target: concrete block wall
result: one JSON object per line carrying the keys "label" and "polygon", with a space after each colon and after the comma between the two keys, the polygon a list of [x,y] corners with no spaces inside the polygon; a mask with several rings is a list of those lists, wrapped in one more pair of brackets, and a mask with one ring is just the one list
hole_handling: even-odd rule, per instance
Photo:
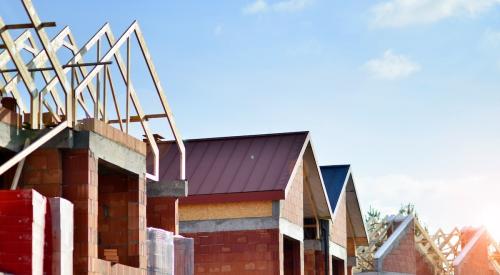
{"label": "concrete block wall", "polygon": [[195,264],[195,274],[201,275],[206,274],[236,274],[241,275],[250,274],[269,275],[280,274],[280,251],[279,247],[280,243],[280,235],[278,229],[266,229],[262,230],[231,231],[223,232],[197,233],[182,234],[187,237],[194,238]]}
{"label": "concrete block wall", "polygon": [[414,225],[413,220],[396,246],[392,248],[390,252],[383,258],[382,266],[382,270],[378,271],[389,272],[394,272],[410,274],[416,274],[416,251],[414,235]]}

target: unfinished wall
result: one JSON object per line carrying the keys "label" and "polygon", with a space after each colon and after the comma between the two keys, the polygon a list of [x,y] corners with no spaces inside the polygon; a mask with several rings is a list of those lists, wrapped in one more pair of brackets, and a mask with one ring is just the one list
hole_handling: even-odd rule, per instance
{"label": "unfinished wall", "polygon": [[180,206],[179,213],[179,217],[180,221],[208,220],[219,219],[241,218],[264,217],[268,217],[272,216],[272,201],[250,201],[246,202],[231,202],[223,203],[201,204],[184,204]]}
{"label": "unfinished wall", "polygon": [[298,167],[297,172],[293,180],[290,184],[288,192],[286,195],[286,199],[282,200],[281,217],[296,225],[303,227],[304,212],[303,187],[303,164],[302,161]]}
{"label": "unfinished wall", "polygon": [[307,275],[326,275],[325,270],[325,256],[323,252],[322,251],[310,250],[305,250],[304,253],[304,274]]}
{"label": "unfinished wall", "polygon": [[339,199],[337,208],[334,214],[330,229],[330,241],[331,241],[345,248],[347,245],[347,225],[346,220],[347,222],[346,200],[345,193],[343,193]]}
{"label": "unfinished wall", "polygon": [[280,270],[279,261],[279,229],[268,229],[266,230],[257,230],[204,233],[182,234],[187,237],[194,238],[195,246],[195,274],[216,274],[220,273],[229,274],[253,274],[272,275],[279,274]]}
{"label": "unfinished wall", "polygon": [[432,266],[421,253],[417,251],[415,254],[416,256],[416,274],[421,275],[434,275],[433,269]]}
{"label": "unfinished wall", "polygon": [[166,230],[178,234],[179,232],[179,221],[178,200],[177,198],[163,197],[157,197],[151,198],[150,196],[147,200],[147,226]]}
{"label": "unfinished wall", "polygon": [[[126,271],[130,274],[139,274],[146,269],[147,262],[145,246],[146,242],[146,200],[145,181],[143,177],[136,177],[131,184],[128,180],[123,182],[127,199],[120,198],[116,203],[121,205],[117,208],[110,207],[109,214],[116,215],[128,215],[127,223],[120,224],[123,228],[118,230],[116,235],[125,238],[120,240],[126,248],[127,256],[123,258],[127,263],[140,268],[135,268],[117,264],[112,266],[110,262],[99,259],[98,249],[99,245],[98,238],[99,234],[98,191],[99,182],[98,169],[98,161],[90,150],[84,149],[64,150],[62,155],[63,177],[62,193],[63,197],[71,201],[74,205],[74,264],[74,274],[81,274],[97,273],[102,274],[123,274],[122,271]],[[109,188],[108,184],[104,183],[104,189]],[[105,178],[101,176],[101,181],[106,182]],[[114,225],[115,231],[118,226]],[[103,229],[101,226],[101,234]]]}
{"label": "unfinished wall", "polygon": [[414,235],[414,225],[413,220],[408,228],[395,247],[393,247],[383,259],[382,266],[382,270],[378,271],[389,272],[395,272],[412,274],[416,274],[416,251]]}
{"label": "unfinished wall", "polygon": [[140,223],[139,219],[144,219],[144,216],[139,215],[139,208],[145,204],[139,204],[139,176],[118,168],[99,164],[98,181],[98,205],[99,209],[98,218],[98,254],[100,259],[105,259],[104,254],[104,249],[116,249],[119,259],[119,263],[135,267],[139,267],[139,252],[146,248],[140,247],[139,236],[145,232],[140,229]]}
{"label": "unfinished wall", "polygon": [[482,234],[482,235],[474,246],[460,263],[455,268],[455,275],[466,275],[470,274],[481,275],[488,275],[495,274],[490,269],[490,265],[489,265],[487,248],[489,244],[489,242],[487,234]]}
{"label": "unfinished wall", "polygon": [[89,150],[83,149],[65,151],[62,156],[63,170],[63,184],[62,188],[64,197],[74,203],[74,251],[73,258],[75,274],[86,274],[94,271],[93,266],[93,260],[98,258],[97,250],[97,227],[98,215],[97,211],[98,207],[97,183],[97,161]]}
{"label": "unfinished wall", "polygon": [[47,197],[60,197],[62,194],[62,180],[63,176],[62,165],[62,159],[60,151],[57,149],[38,149],[26,158],[19,183],[19,188],[31,189],[31,188],[36,190],[43,195]]}

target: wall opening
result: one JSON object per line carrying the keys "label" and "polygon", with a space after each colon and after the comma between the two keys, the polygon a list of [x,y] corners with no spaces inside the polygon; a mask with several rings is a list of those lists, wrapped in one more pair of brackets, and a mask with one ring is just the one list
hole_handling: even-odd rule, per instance
{"label": "wall opening", "polygon": [[[12,180],[14,176],[15,171],[17,167],[17,165],[12,168],[6,172],[1,175],[0,176],[0,188],[5,189],[9,189],[12,183]],[[2,148],[0,148],[0,164],[2,164],[6,162],[15,155],[14,153]]]}
{"label": "wall opening", "polygon": [[290,238],[286,236],[283,236],[284,256],[284,275],[300,275],[301,266],[300,247],[300,242],[296,240]]}
{"label": "wall opening", "polygon": [[139,222],[139,218],[137,214],[132,214],[138,212],[137,196],[139,181],[138,175],[125,170],[103,161],[99,159],[98,168],[98,256],[101,259],[134,267],[139,267],[139,259],[134,251],[138,250]]}
{"label": "wall opening", "polygon": [[344,260],[339,259],[333,256],[332,257],[332,275],[344,275],[345,273],[345,267]]}

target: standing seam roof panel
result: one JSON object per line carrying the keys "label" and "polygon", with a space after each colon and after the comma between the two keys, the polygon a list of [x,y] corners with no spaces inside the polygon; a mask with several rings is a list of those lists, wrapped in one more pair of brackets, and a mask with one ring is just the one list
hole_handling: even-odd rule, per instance
{"label": "standing seam roof panel", "polygon": [[[201,195],[235,193],[284,190],[290,178],[293,168],[298,160],[301,150],[307,140],[308,132],[290,133],[206,139],[190,140],[185,141],[186,151],[186,172],[189,185],[189,195]],[[160,154],[160,181],[165,183],[178,179],[177,170],[174,168],[179,166],[177,147],[170,142],[159,142]],[[152,156],[148,154],[148,171],[152,168]]]}

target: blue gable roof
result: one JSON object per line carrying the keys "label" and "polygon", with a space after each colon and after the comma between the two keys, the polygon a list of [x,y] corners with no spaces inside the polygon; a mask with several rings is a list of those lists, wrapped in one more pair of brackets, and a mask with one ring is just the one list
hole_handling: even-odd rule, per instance
{"label": "blue gable roof", "polygon": [[321,166],[320,168],[322,176],[325,186],[329,201],[334,212],[341,193],[349,171],[350,165],[333,165],[331,166]]}

